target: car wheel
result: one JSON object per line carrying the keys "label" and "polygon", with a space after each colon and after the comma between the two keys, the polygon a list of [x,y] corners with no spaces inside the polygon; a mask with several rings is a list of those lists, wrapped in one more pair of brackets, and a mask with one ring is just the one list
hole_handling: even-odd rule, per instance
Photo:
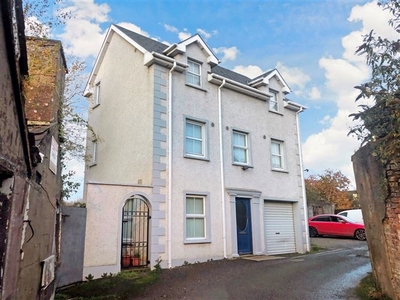
{"label": "car wheel", "polygon": [[354,235],[356,239],[361,240],[366,240],[365,230],[363,229],[358,229],[356,230]]}
{"label": "car wheel", "polygon": [[310,237],[316,237],[318,236],[318,232],[317,232],[316,228],[312,227],[309,227],[309,233]]}

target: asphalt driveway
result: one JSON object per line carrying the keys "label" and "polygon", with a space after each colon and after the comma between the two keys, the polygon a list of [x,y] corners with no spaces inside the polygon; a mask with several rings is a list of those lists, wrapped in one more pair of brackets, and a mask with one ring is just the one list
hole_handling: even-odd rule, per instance
{"label": "asphalt driveway", "polygon": [[255,261],[241,258],[230,260],[223,260],[189,265],[161,271],[160,280],[149,287],[141,298],[146,299],[157,299],[161,298],[174,299],[300,299],[322,299],[326,300],[335,299],[356,299],[353,290],[360,280],[370,272],[370,264],[366,242],[351,239],[335,238],[312,238],[310,243],[326,248],[321,252],[303,255],[290,255],[282,256],[278,259]]}

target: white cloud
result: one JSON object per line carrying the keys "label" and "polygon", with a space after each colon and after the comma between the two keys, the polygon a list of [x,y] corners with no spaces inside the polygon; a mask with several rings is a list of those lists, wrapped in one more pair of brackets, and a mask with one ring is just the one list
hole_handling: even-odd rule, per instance
{"label": "white cloud", "polygon": [[70,198],[66,201],[74,201],[81,200],[83,197],[83,191],[84,185],[83,187],[84,178],[85,164],[82,162],[75,159],[71,159],[73,160],[68,161],[68,169],[65,171],[73,171],[74,175],[70,178],[71,181],[80,183],[80,185],[78,189],[75,194],[72,194]]}
{"label": "white cloud", "polygon": [[164,24],[164,27],[167,31],[172,32],[178,32],[178,29],[176,27],[166,24]]}
{"label": "white cloud", "polygon": [[183,29],[185,30],[178,33],[179,40],[180,39],[182,41],[187,39],[191,37],[192,36],[190,32],[187,31],[187,29]]}
{"label": "white cloud", "polygon": [[339,170],[351,180],[354,187],[354,175],[351,161],[351,157],[359,147],[359,143],[355,138],[347,136],[350,127],[354,126],[351,119],[348,115],[357,111],[357,105],[360,103],[355,103],[355,99],[358,93],[353,87],[368,79],[370,75],[369,69],[365,64],[365,59],[354,55],[356,49],[362,42],[361,35],[368,33],[372,29],[376,29],[378,33],[387,33],[391,34],[386,25],[388,20],[388,16],[387,12],[382,13],[382,8],[378,7],[374,1],[361,6],[357,5],[352,10],[348,20],[352,22],[361,21],[362,29],[354,31],[342,38],[343,54],[341,58],[334,58],[330,56],[322,57],[319,62],[320,67],[325,71],[325,83],[328,93],[334,97],[338,109],[336,116],[331,118],[327,116],[321,121],[326,122],[330,122],[330,126],[319,133],[309,136],[303,145],[303,149],[304,167],[320,174],[326,169],[330,169]]}
{"label": "white cloud", "polygon": [[321,93],[319,89],[315,86],[313,86],[309,92],[308,96],[309,98],[309,99],[313,100],[317,100],[321,99]]}
{"label": "white cloud", "polygon": [[212,32],[207,32],[206,30],[198,28],[197,31],[197,33],[201,35],[205,40],[207,40],[213,36],[214,35],[218,34],[218,31],[216,30],[210,31]]}
{"label": "white cloud", "polygon": [[145,31],[140,27],[132,23],[126,22],[122,22],[117,24],[118,25],[125,28],[129,30],[140,34],[147,37],[150,37],[149,33]]}
{"label": "white cloud", "polygon": [[292,68],[285,66],[282,62],[278,62],[276,66],[276,67],[283,77],[288,84],[292,87],[297,87],[300,89],[304,89],[306,85],[310,80],[310,77],[299,68]]}
{"label": "white cloud", "polygon": [[235,60],[239,52],[238,48],[234,46],[233,47],[227,48],[225,47],[213,48],[213,50],[215,53],[216,54],[221,54],[223,55],[221,59],[222,63],[223,62],[230,60]]}
{"label": "white cloud", "polygon": [[253,65],[244,66],[242,65],[238,65],[233,68],[233,71],[237,72],[250,78],[254,78],[262,74],[263,72],[261,68],[257,66]]}
{"label": "white cloud", "polygon": [[100,24],[109,20],[108,14],[110,11],[110,7],[106,4],[95,4],[93,0],[88,0],[84,1],[78,0],[73,0],[67,3],[69,4],[65,9],[66,11],[70,11],[74,18],[67,19],[64,28],[64,32],[58,36],[63,40],[65,52],[83,58],[91,57],[96,57],[104,38],[105,32],[101,29]]}
{"label": "white cloud", "polygon": [[320,120],[319,123],[323,125],[330,124],[332,123],[332,119],[330,115],[327,115],[323,117],[324,118]]}

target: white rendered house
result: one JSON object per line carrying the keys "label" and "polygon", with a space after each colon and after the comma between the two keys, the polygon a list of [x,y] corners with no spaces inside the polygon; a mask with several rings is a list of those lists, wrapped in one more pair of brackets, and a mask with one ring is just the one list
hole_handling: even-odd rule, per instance
{"label": "white rendered house", "polygon": [[309,251],[306,204],[299,132],[299,114],[306,108],[285,98],[290,90],[278,70],[274,69],[254,78],[249,78],[219,66],[219,61],[199,35],[169,46],[121,27],[112,25],[108,32],[90,77],[85,93],[90,98],[89,123],[100,139],[95,141],[89,134],[87,151],[90,157],[86,168],[84,197],[87,209],[87,221],[84,266],[84,276],[91,274],[98,278],[104,273],[115,273],[129,265],[155,265],[157,260],[166,268],[194,262],[236,257],[245,254],[268,255]]}

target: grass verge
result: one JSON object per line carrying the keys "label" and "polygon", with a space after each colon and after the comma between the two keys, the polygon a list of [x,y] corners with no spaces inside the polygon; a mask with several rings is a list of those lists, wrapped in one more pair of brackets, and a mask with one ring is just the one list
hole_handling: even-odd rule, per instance
{"label": "grass verge", "polygon": [[356,293],[360,300],[390,300],[392,299],[388,297],[377,290],[375,284],[372,274],[373,273],[369,273],[367,276],[362,279],[359,285],[356,289]]}
{"label": "grass verge", "polygon": [[116,275],[110,275],[104,274],[101,279],[91,280],[58,290],[55,297],[55,300],[64,300],[68,299],[81,300],[91,299],[92,300],[100,300],[131,299],[135,297],[139,297],[147,286],[154,282],[158,279],[160,271],[157,269],[152,271],[124,271]]}

